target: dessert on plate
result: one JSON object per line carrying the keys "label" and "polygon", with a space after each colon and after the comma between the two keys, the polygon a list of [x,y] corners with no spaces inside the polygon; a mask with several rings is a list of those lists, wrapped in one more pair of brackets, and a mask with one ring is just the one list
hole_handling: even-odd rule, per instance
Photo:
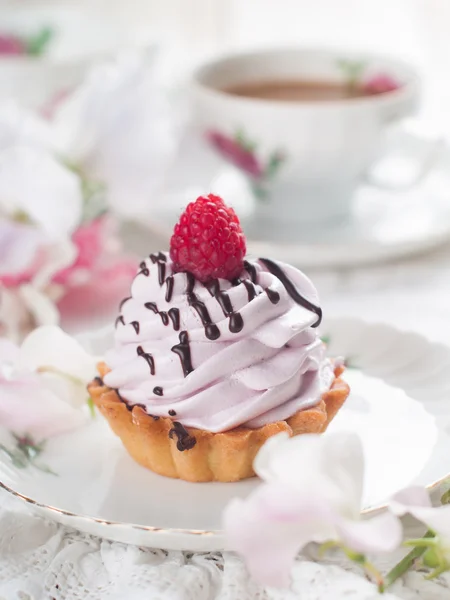
{"label": "dessert on plate", "polygon": [[253,476],[252,461],[261,445],[272,435],[285,431],[292,435],[323,432],[348,396],[349,387],[340,376],[343,370],[342,363],[326,358],[324,345],[317,332],[322,316],[315,287],[302,272],[292,266],[266,258],[247,259],[245,238],[236,215],[219,197],[210,194],[189,204],[174,229],[169,253],[158,252],[143,260],[132,283],[130,295],[121,304],[115,332],[115,344],[98,368],[100,375],[88,387],[96,405],[133,458],[142,465],[161,475],[193,481],[235,481]]}

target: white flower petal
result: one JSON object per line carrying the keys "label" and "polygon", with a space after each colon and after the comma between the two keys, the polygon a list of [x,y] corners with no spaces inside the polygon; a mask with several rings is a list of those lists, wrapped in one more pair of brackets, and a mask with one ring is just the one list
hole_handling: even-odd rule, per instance
{"label": "white flower petal", "polygon": [[32,267],[36,259],[37,254],[47,240],[43,232],[31,226],[9,221],[3,220],[0,223],[0,275],[18,275],[23,272]]}
{"label": "white flower petal", "polygon": [[33,371],[39,368],[47,367],[81,380],[82,382],[87,383],[95,376],[96,358],[89,355],[76,340],[57,327],[45,326],[35,330],[26,338],[21,347],[17,366],[18,370],[29,370]]}
{"label": "white flower petal", "polygon": [[356,434],[347,433],[321,434],[307,434],[290,438],[285,434],[280,434],[269,439],[256,456],[254,463],[255,472],[266,481],[279,481],[302,489],[306,487],[321,488],[325,486],[325,480],[329,496],[333,495],[333,501],[337,503],[350,514],[359,516],[363,481],[364,460],[361,442]]}
{"label": "white flower petal", "polygon": [[71,234],[81,221],[83,200],[80,180],[75,174],[56,161],[50,154],[25,146],[15,146],[0,154],[0,211],[13,216],[19,211],[24,213],[49,236],[57,239]]}
{"label": "white flower petal", "polygon": [[17,345],[11,341],[5,338],[0,338],[0,375],[2,370],[2,363],[13,364],[17,359],[19,353],[19,349]]}
{"label": "white flower petal", "polygon": [[450,505],[432,507],[428,493],[423,488],[413,487],[400,492],[393,497],[390,503],[390,509],[393,513],[401,516],[408,513],[426,525],[445,539],[450,540]]}
{"label": "white flower petal", "polygon": [[166,101],[154,80],[152,71],[143,57],[129,54],[113,62],[95,66],[83,84],[58,109],[55,119],[55,130],[61,147],[69,159],[80,167],[88,177],[104,182],[107,188],[107,199],[111,208],[120,214],[135,217],[146,212],[165,183],[165,175],[175,152],[176,144],[175,126]]}
{"label": "white flower petal", "polygon": [[30,146],[41,149],[51,149],[54,145],[52,131],[49,124],[34,113],[21,108],[11,100],[0,104],[0,152],[13,146],[22,145]]}
{"label": "white flower petal", "polygon": [[293,490],[280,484],[266,484],[259,488],[245,500],[234,499],[226,508],[223,517],[225,530],[229,546],[243,556],[252,577],[258,582],[265,585],[286,587],[289,583],[289,575],[292,564],[298,552],[310,541],[324,541],[332,537],[334,531],[330,524],[330,513],[326,505],[315,496],[299,495],[298,490]]}
{"label": "white flower petal", "polygon": [[14,381],[7,384],[0,382],[0,425],[19,435],[30,434],[38,442],[47,438],[70,430],[82,424],[86,420],[86,416],[79,410],[75,409],[59,398],[50,390],[42,386],[37,376],[33,377],[28,376],[21,381]]}
{"label": "white flower petal", "polygon": [[402,527],[399,519],[389,512],[386,512],[379,515],[364,520],[339,519],[336,523],[336,527],[339,538],[346,546],[357,552],[364,553],[372,553],[391,552],[399,546],[402,540]]}
{"label": "white flower petal", "polygon": [[23,301],[24,306],[28,309],[28,311],[32,318],[33,322],[36,327],[47,325],[58,325],[60,318],[59,311],[53,302],[43,293],[31,285],[23,285],[18,290],[18,294]]}

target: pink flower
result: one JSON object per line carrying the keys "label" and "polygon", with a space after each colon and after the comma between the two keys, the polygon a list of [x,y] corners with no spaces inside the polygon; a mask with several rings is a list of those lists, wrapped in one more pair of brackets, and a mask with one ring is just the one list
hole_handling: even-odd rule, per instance
{"label": "pink flower", "polygon": [[127,293],[130,281],[136,272],[136,258],[121,255],[121,249],[116,230],[116,223],[112,217],[102,216],[87,224],[82,225],[72,236],[72,240],[77,250],[77,256],[74,263],[62,271],[56,274],[53,281],[64,286],[65,292],[60,300],[58,305],[62,314],[66,316],[74,316],[78,314],[105,312],[105,308],[112,307]]}
{"label": "pink flower", "polygon": [[31,333],[25,340],[20,348],[11,342],[0,338],[0,425],[19,436],[30,435],[37,441],[69,430],[83,423],[86,417],[80,409],[86,402],[86,384],[95,374],[95,364],[97,359],[87,354],[76,341],[56,327],[42,327]]}
{"label": "pink flower", "polygon": [[247,499],[233,499],[224,511],[224,525],[230,547],[242,555],[253,578],[260,584],[283,587],[289,585],[289,573],[296,555],[309,542],[335,541],[356,553],[379,552],[390,552],[401,542],[401,525],[395,516],[387,512],[366,520],[360,517],[364,470],[364,462],[361,442],[355,434],[336,433],[323,435],[303,435],[292,438],[282,434],[270,438],[257,455],[254,464],[255,472],[265,481]]}
{"label": "pink flower", "polygon": [[263,175],[263,169],[256,157],[251,151],[245,148],[237,141],[228,137],[217,131],[212,131],[207,134],[207,138],[213,146],[223,157],[242,170],[253,177],[258,178]]}
{"label": "pink flower", "polygon": [[380,74],[372,77],[370,79],[363,83],[362,88],[364,92],[371,95],[375,95],[389,92],[397,90],[401,86],[394,78],[387,74]]}
{"label": "pink flower", "polygon": [[22,40],[16,36],[12,35],[4,34],[0,34],[0,55],[23,55],[27,53],[26,47]]}

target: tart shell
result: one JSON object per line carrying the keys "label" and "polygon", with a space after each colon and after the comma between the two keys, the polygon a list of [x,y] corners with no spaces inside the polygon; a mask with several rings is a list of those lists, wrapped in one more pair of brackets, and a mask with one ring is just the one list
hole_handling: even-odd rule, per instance
{"label": "tart shell", "polygon": [[[152,417],[141,407],[136,405],[130,410],[114,390],[104,385],[102,379],[96,378],[88,385],[88,390],[97,408],[107,420],[111,428],[120,439],[128,452],[137,463],[161,475],[196,482],[205,482],[212,481],[231,482],[249,478],[255,475],[252,464],[256,454],[268,438],[285,430],[290,436],[306,433],[320,433],[324,432],[347,398],[350,390],[348,385],[340,376],[344,368],[339,367],[335,371],[335,378],[330,389],[323,394],[319,403],[314,407],[297,412],[287,420],[274,422],[255,429],[241,426],[222,433],[216,433],[184,426],[169,417]],[[97,368],[102,378],[110,370],[105,363],[100,363]]]}

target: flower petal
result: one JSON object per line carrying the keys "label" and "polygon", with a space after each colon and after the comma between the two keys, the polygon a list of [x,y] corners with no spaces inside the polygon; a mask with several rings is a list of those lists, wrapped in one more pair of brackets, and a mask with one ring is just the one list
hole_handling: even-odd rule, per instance
{"label": "flower petal", "polygon": [[55,305],[47,296],[31,285],[23,285],[18,290],[18,294],[27,308],[35,326],[38,327],[46,325],[57,325],[59,322],[59,312]]}
{"label": "flower petal", "polygon": [[28,225],[2,220],[0,223],[0,254],[1,258],[0,267],[0,279],[6,276],[15,278],[20,280],[21,277],[29,278],[29,272],[35,264],[38,253],[47,240],[46,236],[39,230],[34,227]]}
{"label": "flower petal", "polygon": [[0,374],[1,372],[1,367],[2,363],[13,364],[16,360],[18,356],[19,352],[18,346],[11,341],[4,338],[0,338]]}
{"label": "flower petal", "polygon": [[364,553],[377,552],[391,552],[399,546],[402,540],[402,527],[399,519],[389,512],[384,513],[367,519],[358,520],[354,520],[343,518],[338,519],[336,523],[336,528],[340,539],[346,546],[357,552]]}
{"label": "flower petal", "polygon": [[364,462],[361,442],[357,434],[347,433],[331,433],[326,435],[307,434],[290,438],[285,434],[280,434],[269,439],[259,452],[254,461],[255,472],[263,479],[270,482],[282,482],[296,487],[300,489],[311,488],[322,488],[326,485],[329,501],[333,500],[342,507],[346,506],[348,511],[359,516],[363,481]]}
{"label": "flower petal", "polygon": [[390,506],[390,510],[397,515],[403,515],[408,513],[426,525],[445,539],[450,540],[450,505],[432,507],[428,493],[422,488],[416,487],[412,487],[398,493],[391,499]]}
{"label": "flower petal", "polygon": [[80,180],[75,174],[56,161],[51,155],[33,148],[24,146],[15,146],[0,154],[0,209],[7,214],[13,216],[20,212],[25,214],[49,236],[57,239],[68,235],[72,233],[81,220],[83,199]]}
{"label": "flower petal", "polygon": [[19,145],[26,145],[41,149],[51,149],[53,146],[53,136],[50,126],[42,119],[41,119],[34,113],[21,108],[11,101],[5,101],[0,106],[0,151]]}
{"label": "flower petal", "polygon": [[265,585],[286,587],[289,583],[289,573],[297,553],[310,541],[324,541],[333,536],[334,531],[330,524],[330,512],[326,505],[315,496],[309,498],[296,490],[280,484],[268,484],[260,487],[245,500],[234,499],[225,509],[223,517],[225,530],[230,548],[238,552],[244,557],[252,577],[258,582]]}
{"label": "flower petal", "polygon": [[33,331],[25,340],[22,345],[17,363],[18,370],[29,370],[33,371],[39,368],[47,367],[76,378],[86,383],[95,376],[95,368],[98,359],[89,355],[76,340],[57,327],[51,326],[44,326]]}
{"label": "flower petal", "polygon": [[80,425],[85,421],[86,417],[81,411],[74,408],[59,398],[50,390],[42,386],[38,376],[26,376],[23,380],[6,383],[0,381],[0,425],[19,435],[30,434],[38,441],[44,440],[48,437],[68,431]]}

